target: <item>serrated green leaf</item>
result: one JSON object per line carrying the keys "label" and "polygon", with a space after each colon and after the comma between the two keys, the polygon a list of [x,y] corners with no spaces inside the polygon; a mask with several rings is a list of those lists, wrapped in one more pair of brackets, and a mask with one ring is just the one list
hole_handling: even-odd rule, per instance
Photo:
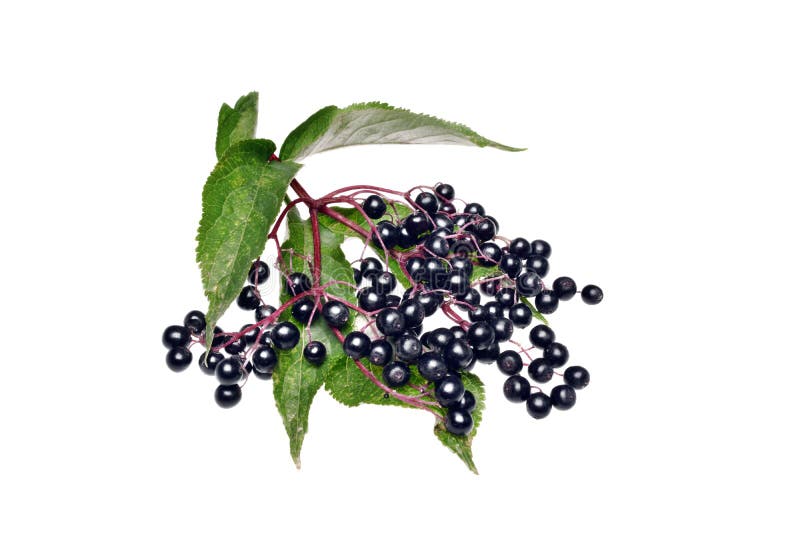
{"label": "serrated green leaf", "polygon": [[208,332],[212,331],[217,321],[240,292],[252,262],[263,251],[269,230],[278,213],[281,202],[289,183],[302,165],[292,162],[267,162],[268,157],[274,152],[275,144],[267,140],[246,140],[238,143],[228,150],[207,179],[203,192],[203,212],[198,231],[196,259],[200,266],[204,290],[210,304],[206,316]]}
{"label": "serrated green leaf", "polygon": [[476,399],[476,406],[472,414],[473,421],[474,425],[472,431],[468,435],[462,436],[456,435],[449,433],[442,422],[437,422],[434,428],[434,433],[443,444],[454,452],[467,466],[472,471],[476,474],[479,474],[473,460],[471,446],[473,440],[477,432],[478,427],[482,419],[482,413],[485,406],[485,397],[484,386],[481,380],[475,375],[471,373],[465,372],[461,375],[466,390],[472,392]]}
{"label": "serrated green leaf", "polygon": [[497,143],[481,136],[466,126],[377,102],[371,102],[352,105],[343,109],[335,106],[328,106],[316,112],[289,134],[282,146],[280,156],[282,160],[300,160],[313,154],[346,146],[373,144],[444,144],[486,146],[512,151],[522,150]]}
{"label": "serrated green leaf", "polygon": [[[284,423],[290,443],[290,452],[296,465],[300,467],[300,454],[304,438],[308,430],[308,417],[311,404],[329,372],[341,359],[350,359],[345,355],[337,338],[321,317],[311,325],[309,331],[313,340],[322,342],[327,348],[327,357],[321,366],[315,366],[306,361],[302,354],[308,340],[305,333],[305,325],[300,325],[291,315],[289,308],[282,315],[281,319],[293,322],[301,330],[301,341],[293,350],[279,354],[279,363],[273,374],[275,401]],[[320,235],[322,254],[321,285],[336,280],[352,280],[352,269],[340,247],[344,237],[320,226]],[[313,239],[310,221],[301,218],[297,210],[292,209],[287,216],[287,238],[282,245],[284,259],[288,261],[289,250],[306,257],[313,257]],[[328,287],[328,293],[351,302],[355,300],[354,290],[350,286],[338,284]],[[292,269],[311,275],[305,260],[295,256]],[[345,335],[352,330],[352,322],[341,330]],[[283,291],[280,298],[285,303],[289,296]]]}
{"label": "serrated green leaf", "polygon": [[[325,388],[334,399],[347,406],[353,407],[362,404],[370,404],[416,408],[391,396],[387,396],[384,391],[373,383],[358,369],[354,360],[348,357],[337,361],[335,365],[331,367],[326,379]],[[425,386],[426,382],[419,374],[416,367],[411,366],[412,375],[409,384],[395,389],[398,393],[408,396],[416,396],[421,392],[413,386]],[[382,380],[382,368],[374,365],[363,359],[362,364],[380,380]]]}
{"label": "serrated green leaf", "polygon": [[252,92],[239,98],[233,108],[224,102],[219,112],[216,142],[216,158],[221,159],[228,148],[241,141],[254,138],[257,124],[258,106],[258,92]]}

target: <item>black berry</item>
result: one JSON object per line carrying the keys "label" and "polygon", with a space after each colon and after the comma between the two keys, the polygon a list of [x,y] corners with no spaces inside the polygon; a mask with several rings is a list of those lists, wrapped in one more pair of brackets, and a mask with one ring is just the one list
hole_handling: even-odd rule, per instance
{"label": "black berry", "polygon": [[324,344],[318,341],[312,341],[306,345],[303,350],[303,356],[310,364],[317,366],[321,365],[325,361],[327,354],[327,350]]}
{"label": "black berry", "polygon": [[594,305],[599,304],[603,299],[603,294],[602,289],[595,285],[587,285],[582,289],[581,293],[581,297],[583,301],[587,304]]}
{"label": "black berry", "polygon": [[293,349],[299,341],[300,332],[296,326],[293,323],[286,321],[277,324],[273,330],[272,329],[271,337],[276,348],[284,351]]}
{"label": "black berry", "polygon": [[550,413],[552,405],[550,397],[541,392],[536,392],[529,396],[526,402],[526,407],[529,415],[535,419],[541,419],[545,417]]}
{"label": "black berry", "polygon": [[377,195],[370,195],[362,202],[362,208],[370,219],[379,219],[386,213],[386,205],[383,199]]}
{"label": "black berry", "polygon": [[367,335],[361,332],[350,332],[345,338],[343,342],[343,350],[347,355],[356,360],[368,355],[371,347],[371,340]]}
{"label": "black berry", "polygon": [[260,285],[266,282],[268,279],[270,272],[268,265],[260,260],[253,263],[248,274],[248,278],[249,282],[253,285]]}
{"label": "black berry", "polygon": [[550,397],[553,407],[560,410],[567,410],[573,407],[576,402],[576,393],[572,386],[566,385],[558,385],[551,390]]}
{"label": "black berry", "polygon": [[169,369],[175,372],[180,372],[186,369],[191,364],[192,358],[192,354],[190,350],[184,347],[173,347],[167,353],[166,358],[166,362]]}
{"label": "black berry", "polygon": [[531,387],[527,379],[519,375],[513,375],[506,380],[503,387],[504,396],[510,401],[516,403],[525,402],[530,395]]}
{"label": "black berry", "polygon": [[540,324],[533,327],[530,332],[529,337],[530,342],[536,347],[541,348],[545,348],[555,341],[555,334],[550,327],[542,324]]}
{"label": "black berry", "polygon": [[554,280],[553,285],[553,291],[559,300],[564,301],[570,300],[577,292],[577,287],[575,281],[569,277],[559,277]]}
{"label": "black berry", "polygon": [[166,328],[162,336],[162,343],[168,349],[187,346],[191,340],[190,330],[187,327],[178,325],[171,325]]}
{"label": "black berry", "polygon": [[590,383],[590,376],[588,371],[584,368],[580,366],[571,366],[564,370],[564,380],[566,384],[577,390],[585,388]]}
{"label": "black berry", "polygon": [[242,394],[240,386],[236,384],[225,385],[221,384],[215,389],[215,401],[217,405],[223,408],[230,408],[238,404],[241,400]]}
{"label": "black berry", "polygon": [[197,310],[192,310],[184,317],[184,325],[192,334],[199,335],[206,329],[206,322],[204,313]]}

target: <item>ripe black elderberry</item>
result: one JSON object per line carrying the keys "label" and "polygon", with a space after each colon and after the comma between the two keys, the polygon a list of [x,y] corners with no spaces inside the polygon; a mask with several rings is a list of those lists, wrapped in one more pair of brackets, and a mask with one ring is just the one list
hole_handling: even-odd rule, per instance
{"label": "ripe black elderberry", "polygon": [[527,327],[532,321],[532,313],[529,307],[524,303],[521,302],[514,305],[509,309],[508,316],[512,323],[517,327]]}
{"label": "ripe black elderberry", "polygon": [[256,309],[255,316],[256,321],[261,321],[276,312],[276,308],[270,305],[263,305]]}
{"label": "ripe black elderberry", "polygon": [[576,393],[572,386],[566,385],[558,385],[551,390],[550,398],[552,403],[552,406],[559,410],[567,410],[573,407],[576,402]]}
{"label": "ripe black elderberry", "polygon": [[495,299],[497,302],[504,310],[509,308],[516,303],[517,298],[516,293],[514,289],[509,287],[510,288],[503,288],[498,291],[495,296]]}
{"label": "ripe black elderberry", "polygon": [[540,324],[533,327],[530,332],[529,337],[530,342],[537,348],[545,348],[555,341],[555,334],[550,327],[542,324]]}
{"label": "ripe black elderberry", "polygon": [[564,380],[566,384],[577,390],[585,388],[589,384],[590,378],[589,372],[584,368],[580,366],[570,366],[564,372]]}
{"label": "ripe black elderberry", "polygon": [[449,201],[453,200],[455,194],[455,190],[450,184],[441,183],[435,186],[435,190],[436,194],[441,198]]}
{"label": "ripe black elderberry", "polygon": [[482,349],[477,349],[474,351],[475,359],[483,363],[490,364],[497,360],[500,354],[499,345],[496,341],[487,347]]}
{"label": "ripe black elderberry", "polygon": [[427,192],[422,192],[415,198],[415,202],[418,207],[429,214],[434,215],[439,209],[439,203],[435,195],[431,193]]}
{"label": "ripe black elderberry", "polygon": [[450,253],[450,245],[447,239],[443,237],[432,235],[425,240],[424,245],[425,249],[436,256],[444,258]]}
{"label": "ripe black elderberry", "polygon": [[190,330],[185,326],[171,325],[166,328],[162,336],[162,342],[165,347],[169,349],[187,346],[191,340]]}
{"label": "ripe black elderberry", "polygon": [[503,388],[504,396],[510,401],[516,403],[525,402],[530,395],[531,387],[527,379],[517,374],[509,377],[505,382]]}
{"label": "ripe black elderberry", "polygon": [[466,411],[471,413],[477,405],[477,401],[473,393],[465,389],[464,395],[455,407]]}
{"label": "ripe black elderberry", "polygon": [[167,352],[166,361],[168,368],[175,372],[180,372],[186,369],[191,364],[192,354],[186,347],[174,347]]}
{"label": "ripe black elderberry", "polygon": [[253,285],[260,285],[266,282],[268,279],[270,272],[268,265],[260,260],[253,263],[248,274],[248,281]]}
{"label": "ripe black elderberry", "polygon": [[398,359],[402,360],[408,363],[416,363],[422,353],[422,345],[420,341],[415,335],[405,334],[398,338],[395,344],[395,353]]}
{"label": "ripe black elderberry", "polygon": [[387,206],[382,198],[377,195],[370,195],[362,202],[362,208],[370,219],[379,219],[385,214]]}
{"label": "ripe black elderberry", "polygon": [[398,243],[398,237],[399,233],[397,227],[393,224],[387,221],[381,221],[376,225],[377,233],[373,232],[372,237],[373,244],[374,244],[378,247],[384,247],[387,249],[393,249]]}
{"label": "ripe black elderberry", "polygon": [[526,402],[526,407],[529,415],[535,419],[541,419],[545,417],[550,413],[552,405],[551,399],[545,394],[541,392],[536,392],[529,396]]}
{"label": "ripe black elderberry", "polygon": [[322,305],[322,315],[330,327],[340,329],[346,325],[350,317],[349,308],[341,302],[335,300],[331,300]]}
{"label": "ripe black elderberry", "polygon": [[411,375],[410,369],[406,363],[399,361],[394,361],[384,366],[382,375],[383,373],[384,382],[389,386],[395,388],[400,387],[408,383]]}
{"label": "ripe black elderberry", "polygon": [[569,358],[569,353],[566,347],[562,343],[554,342],[544,349],[543,354],[545,360],[551,367],[556,368],[565,365]]}
{"label": "ripe black elderberry", "polygon": [[276,348],[285,351],[293,349],[299,341],[300,333],[296,326],[290,322],[287,321],[278,323],[272,331],[271,337]]}
{"label": "ripe black elderberry", "polygon": [[513,324],[510,319],[503,317],[499,317],[495,318],[492,318],[489,322],[494,331],[494,340],[499,343],[510,340],[513,334],[514,330]]}
{"label": "ripe black elderberry", "polygon": [[385,307],[387,303],[386,300],[388,296],[379,293],[373,289],[365,287],[360,289],[357,294],[357,298],[359,307],[368,312],[375,311]]}
{"label": "ripe black elderberry", "polygon": [[470,325],[470,326],[467,332],[467,340],[472,347],[478,349],[485,348],[494,342],[494,330],[487,322],[478,322]]}
{"label": "ripe black elderberry", "polygon": [[261,345],[253,352],[251,360],[256,371],[263,373],[272,373],[278,362],[277,354],[271,345]]}
{"label": "ripe black elderberry", "polygon": [[221,384],[216,388],[214,397],[217,405],[223,408],[230,408],[236,405],[240,402],[242,395],[241,389],[239,385],[234,383],[234,384],[227,385]]}
{"label": "ripe black elderberry", "polygon": [[551,249],[550,245],[546,241],[537,239],[531,242],[531,250],[532,254],[541,256],[545,258],[549,258],[551,254]]}
{"label": "ripe black elderberry", "polygon": [[448,407],[456,405],[461,399],[463,397],[465,389],[462,380],[455,374],[451,374],[446,376],[437,383],[435,390],[435,396],[438,402],[444,407]]}
{"label": "ripe black elderberry", "polygon": [[343,350],[347,355],[356,360],[368,355],[371,347],[371,340],[367,335],[361,332],[350,332],[345,338],[343,342]]}
{"label": "ripe black elderberry", "polygon": [[538,311],[543,314],[550,314],[556,311],[558,307],[559,301],[558,297],[550,290],[544,290],[535,296],[534,305]]}
{"label": "ripe black elderberry", "polygon": [[363,279],[370,280],[385,271],[382,264],[378,259],[371,257],[367,258],[363,259],[360,265],[360,269]]}
{"label": "ripe black elderberry", "polygon": [[250,311],[256,309],[260,306],[261,302],[257,289],[253,285],[248,285],[243,288],[237,298],[237,304],[241,309]]}
{"label": "ripe black elderberry", "polygon": [[560,301],[568,301],[577,293],[577,287],[575,281],[569,277],[559,277],[554,280],[553,285],[553,291]]}
{"label": "ripe black elderberry", "polygon": [[525,271],[518,276],[516,280],[516,287],[518,292],[525,297],[529,297],[536,296],[543,291],[544,285],[540,277],[536,272],[530,271]]}
{"label": "ripe black elderberry", "polygon": [[371,279],[372,287],[378,294],[387,295],[395,289],[397,282],[395,275],[389,272],[383,272]]}
{"label": "ripe black elderberry", "polygon": [[303,357],[310,363],[316,366],[320,365],[325,361],[327,354],[327,350],[324,344],[318,341],[312,341],[306,345],[303,350]]}
{"label": "ripe black elderberry", "polygon": [[420,374],[424,379],[435,382],[443,379],[447,374],[448,370],[447,365],[442,357],[437,352],[430,352],[422,355],[417,362],[417,367]]}
{"label": "ripe black elderberry", "polygon": [[520,272],[522,267],[522,263],[519,257],[515,255],[511,254],[504,254],[500,259],[499,264],[499,268],[504,272],[511,278],[516,278]]}
{"label": "ripe black elderberry", "polygon": [[503,351],[498,357],[497,360],[498,369],[503,373],[510,376],[518,374],[523,369],[523,363],[522,359],[518,353],[512,350]]}
{"label": "ripe black elderberry", "polygon": [[485,266],[497,265],[503,257],[502,249],[495,243],[489,242],[481,245],[480,252],[478,259],[480,265]]}
{"label": "ripe black elderberry", "polygon": [[531,255],[527,257],[525,264],[526,268],[542,277],[548,276],[549,268],[549,263],[547,259],[543,256],[537,255]]}
{"label": "ripe black elderberry", "polygon": [[531,379],[538,383],[545,383],[551,380],[553,373],[553,369],[544,358],[537,358],[532,360],[528,366],[528,373]]}
{"label": "ripe black elderberry", "polygon": [[206,329],[206,323],[205,316],[202,311],[195,310],[188,312],[184,319],[184,325],[192,334],[199,335]]}
{"label": "ripe black elderberry", "polygon": [[473,214],[483,216],[485,216],[486,213],[484,208],[481,204],[477,203],[467,203],[463,211],[468,214]]}
{"label": "ripe black elderberry", "polygon": [[582,289],[581,293],[581,297],[583,301],[587,304],[594,305],[599,304],[603,299],[603,294],[602,289],[595,285],[587,285]]}
{"label": "ripe black elderberry", "polygon": [[224,359],[223,355],[217,352],[210,352],[207,356],[203,355],[198,359],[199,365],[202,371],[206,374],[211,375],[215,375],[215,370],[218,364]]}
{"label": "ripe black elderberry", "polygon": [[391,361],[392,361],[394,351],[391,343],[384,339],[379,339],[371,341],[370,350],[368,356],[370,363],[383,367]]}
{"label": "ripe black elderberry", "polygon": [[319,312],[315,312],[315,302],[313,298],[309,297],[305,297],[296,301],[292,307],[291,314],[300,324],[308,324],[309,320],[312,319],[312,313],[314,323],[319,316]]}
{"label": "ripe black elderberry", "polygon": [[295,272],[290,274],[286,282],[286,291],[291,296],[295,296],[305,292],[311,289],[312,285],[310,280],[306,274],[298,272]]}
{"label": "ripe black elderberry", "polygon": [[447,345],[443,351],[443,357],[448,369],[455,371],[467,368],[474,359],[474,354],[467,342],[463,339],[455,339]]}
{"label": "ripe black elderberry", "polygon": [[466,410],[455,407],[448,410],[445,420],[445,428],[451,433],[457,435],[466,435],[470,433],[474,425],[471,414]]}
{"label": "ripe black elderberry", "polygon": [[397,336],[406,330],[406,323],[405,318],[399,310],[391,308],[384,308],[377,315],[375,325],[381,333],[387,336]]}
{"label": "ripe black elderberry", "polygon": [[234,356],[223,359],[216,367],[215,374],[221,385],[230,385],[238,383],[243,376],[243,372],[242,363],[238,356]]}
{"label": "ripe black elderberry", "polygon": [[525,238],[517,238],[512,240],[509,246],[509,252],[519,257],[526,257],[531,254],[531,247],[530,243]]}

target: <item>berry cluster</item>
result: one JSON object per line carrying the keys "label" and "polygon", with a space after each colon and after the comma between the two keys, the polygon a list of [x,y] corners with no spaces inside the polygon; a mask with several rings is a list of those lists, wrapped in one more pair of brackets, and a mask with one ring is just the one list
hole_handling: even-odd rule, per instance
{"label": "berry cluster", "polygon": [[[268,380],[281,360],[281,353],[295,348],[302,334],[292,321],[279,321],[280,314],[288,309],[298,324],[309,326],[321,317],[341,340],[341,349],[387,394],[419,407],[437,406],[448,432],[467,435],[473,428],[472,412],[476,405],[476,396],[465,387],[462,374],[473,369],[477,362],[495,365],[507,377],[503,387],[504,396],[513,403],[525,403],[531,418],[542,419],[554,408],[565,411],[575,405],[576,391],[589,385],[589,373],[584,367],[571,366],[559,372],[569,361],[569,352],[547,324],[537,324],[528,331],[528,346],[513,338],[516,331],[528,329],[535,317],[541,320],[577,294],[579,288],[571,277],[557,277],[548,288],[544,280],[549,272],[550,245],[542,239],[506,238],[498,235],[499,224],[480,204],[457,202],[452,185],[438,184],[411,197],[411,193],[361,187],[345,201],[358,208],[370,231],[330,209],[321,212],[357,231],[383,258],[364,256],[354,262],[353,280],[340,281],[357,289],[355,303],[332,297],[304,273],[278,265],[283,280],[284,302],[278,309],[264,302],[258,288],[271,276],[268,264],[256,259],[236,302],[241,309],[254,312],[255,322],[230,333],[216,326],[210,348],[199,360],[201,370],[219,380],[214,400],[225,409],[241,401],[241,387],[250,374]],[[191,310],[180,325],[168,326],[163,335],[167,366],[174,371],[186,370],[192,360],[191,345],[208,346],[204,313]],[[322,365],[330,349],[311,336],[309,327],[302,355],[311,365]],[[581,291],[582,301],[595,305],[604,298],[600,287],[586,284]],[[397,392],[416,375],[421,376],[420,396],[410,397]],[[454,323],[451,327],[425,328],[426,319],[438,315]],[[343,336],[340,330],[350,323],[353,313],[361,319],[357,328]],[[537,384],[549,383],[555,374],[564,380],[546,393]],[[393,262],[405,279],[404,293],[388,262]],[[362,358],[382,370],[380,380],[361,362]]]}

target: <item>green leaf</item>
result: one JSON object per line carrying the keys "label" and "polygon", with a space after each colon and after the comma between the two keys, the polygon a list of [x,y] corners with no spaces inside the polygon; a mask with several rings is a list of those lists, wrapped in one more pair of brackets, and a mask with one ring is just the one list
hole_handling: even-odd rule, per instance
{"label": "green leaf", "polygon": [[461,375],[466,390],[471,391],[476,399],[476,406],[472,414],[474,426],[472,430],[468,435],[460,436],[452,434],[446,430],[445,425],[441,422],[437,422],[433,432],[443,444],[454,452],[467,466],[472,471],[476,474],[479,474],[473,460],[471,446],[473,440],[477,432],[478,427],[482,419],[482,413],[485,406],[485,397],[484,386],[481,380],[475,375],[471,373],[465,372]]}
{"label": "green leaf", "polygon": [[[324,214],[320,214],[320,224],[332,231],[345,237],[353,237],[363,241],[363,236],[343,223],[331,218]],[[355,223],[369,232],[371,231],[369,224],[360,212],[354,208],[347,208],[335,207],[331,209]],[[394,217],[396,219],[402,219],[412,212],[405,204],[399,203],[395,204],[396,213],[391,207],[387,210],[387,214],[380,220],[390,220]],[[401,285],[406,288],[410,287],[410,283],[403,272],[399,264],[393,257],[389,256],[389,267]],[[370,244],[371,248],[375,251],[378,257],[383,261],[384,255],[383,250],[371,243]],[[381,221],[373,221],[374,224]]]}
{"label": "green leaf", "polygon": [[549,323],[542,313],[540,313],[530,301],[525,297],[520,295],[520,301],[526,304],[531,311],[534,317],[545,325],[549,325]]}
{"label": "green leaf", "polygon": [[481,136],[466,126],[377,102],[353,104],[344,109],[333,106],[328,106],[316,112],[289,134],[281,147],[280,158],[284,160],[299,160],[316,153],[347,146],[373,144],[445,144],[487,146],[510,151],[522,150],[497,143]]}
{"label": "green leaf", "polygon": [[[273,393],[290,442],[290,453],[296,465],[300,468],[300,454],[304,438],[308,430],[308,415],[313,398],[322,385],[331,368],[337,365],[342,359],[351,359],[345,355],[337,338],[321,317],[307,330],[313,340],[322,342],[327,347],[327,357],[321,366],[313,366],[302,355],[305,346],[309,340],[306,336],[305,326],[298,323],[287,308],[280,319],[293,322],[302,332],[301,341],[295,348],[279,355],[279,363],[273,374]],[[320,236],[322,253],[322,270],[321,281],[323,285],[334,280],[352,280],[352,269],[340,247],[344,237],[320,226]],[[284,261],[288,261],[289,249],[302,256],[313,257],[313,239],[310,221],[301,219],[297,210],[292,209],[287,216],[288,237],[282,246]],[[328,293],[351,302],[355,301],[354,289],[349,286],[337,284],[329,286]],[[311,275],[306,261],[297,256],[293,260],[293,270]],[[340,331],[345,335],[351,331],[353,321]],[[283,291],[280,298],[285,303],[290,297]]]}
{"label": "green leaf", "polygon": [[209,302],[207,315],[207,332],[212,332],[217,321],[240,292],[252,262],[263,251],[269,230],[279,211],[281,202],[289,183],[302,165],[292,162],[268,162],[267,158],[274,152],[275,145],[269,140],[247,140],[238,143],[228,150],[208,178],[203,190],[203,212],[197,235],[198,244],[196,257],[200,267],[204,289]]}
{"label": "green leaf", "polygon": [[224,102],[221,107],[218,118],[218,125],[216,143],[216,158],[221,159],[228,148],[240,141],[254,138],[257,124],[258,106],[258,92],[252,92],[239,98],[233,108]]}
{"label": "green leaf", "polygon": [[[334,399],[347,406],[353,407],[364,403],[369,404],[392,406],[398,406],[415,409],[417,408],[390,396],[385,395],[384,391],[369,380],[357,367],[355,361],[348,357],[338,361],[331,368],[326,379],[325,388]],[[415,366],[411,368],[412,375],[409,384],[395,389],[398,393],[408,396],[420,395],[420,391],[413,386],[425,386],[426,382],[419,374]],[[363,365],[380,380],[382,379],[382,368],[371,364],[362,358]]]}

